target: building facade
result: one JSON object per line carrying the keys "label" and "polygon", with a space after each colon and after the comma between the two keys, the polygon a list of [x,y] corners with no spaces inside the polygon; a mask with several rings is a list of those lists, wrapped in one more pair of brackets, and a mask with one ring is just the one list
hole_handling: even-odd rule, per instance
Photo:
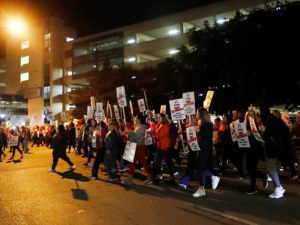
{"label": "building facade", "polygon": [[162,17],[80,38],[76,38],[76,31],[65,26],[63,21],[57,18],[52,18],[46,21],[43,27],[29,32],[21,37],[15,37],[8,41],[6,59],[0,59],[0,94],[16,94],[24,96],[28,101],[28,115],[34,123],[44,123],[43,106],[50,105],[57,120],[60,120],[60,112],[66,111],[67,115],[71,115],[68,94],[71,90],[88,85],[87,79],[92,71],[101,70],[105,61],[109,60],[112,66],[116,68],[129,65],[140,70],[145,67],[154,66],[177,53],[180,46],[188,44],[188,34],[191,28],[204,29],[204,21],[208,21],[212,27],[215,22],[222,24],[235,16],[236,10],[246,15],[254,8],[264,7],[266,3],[276,4],[276,1],[256,0],[228,0]]}

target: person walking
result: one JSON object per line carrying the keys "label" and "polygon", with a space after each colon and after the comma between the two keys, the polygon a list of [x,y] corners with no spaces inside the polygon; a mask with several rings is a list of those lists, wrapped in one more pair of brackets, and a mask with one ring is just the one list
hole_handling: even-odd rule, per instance
{"label": "person walking", "polygon": [[11,158],[7,161],[14,161],[15,151],[17,150],[21,155],[21,159],[24,159],[25,157],[23,153],[22,152],[19,147],[20,143],[20,140],[19,135],[20,137],[19,127],[17,126],[16,125],[15,129],[12,129],[10,135],[11,139],[12,137],[12,136],[16,138],[17,136],[17,145],[13,146],[12,147],[13,152]]}
{"label": "person walking", "polygon": [[58,133],[57,133],[54,131],[53,130],[54,135],[52,139],[53,144],[52,142],[53,151],[52,153],[53,157],[53,161],[51,169],[48,170],[48,172],[56,172],[55,168],[56,168],[59,158],[60,158],[67,162],[70,166],[69,170],[70,169],[73,170],[76,168],[67,155],[66,152],[67,147],[68,143],[68,134],[65,130],[64,126],[60,124],[58,127]]}
{"label": "person walking", "polygon": [[6,141],[6,137],[3,131],[3,128],[0,128],[0,162],[2,162],[2,155],[4,156],[3,159],[4,160],[6,156],[6,155],[3,151],[4,146]]}

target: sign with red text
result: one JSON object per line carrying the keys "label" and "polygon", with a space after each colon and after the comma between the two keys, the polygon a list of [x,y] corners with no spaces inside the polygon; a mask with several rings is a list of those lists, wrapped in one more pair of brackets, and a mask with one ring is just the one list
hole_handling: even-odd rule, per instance
{"label": "sign with red text", "polygon": [[116,88],[117,95],[117,99],[119,107],[126,107],[127,105],[127,103],[125,91],[125,87],[123,86],[119,87]]}
{"label": "sign with red text", "polygon": [[146,111],[146,107],[145,104],[144,99],[139,99],[138,102],[138,104],[140,112],[142,112],[142,113]]}
{"label": "sign with red text", "polygon": [[230,130],[233,143],[234,141],[235,143],[238,139],[238,138],[235,131],[234,125],[232,122],[230,125]]}
{"label": "sign with red text", "polygon": [[249,148],[250,146],[250,144],[246,127],[244,122],[240,123],[238,119],[237,121],[234,122],[234,127],[238,140],[237,140],[239,148]]}
{"label": "sign with red text", "polygon": [[264,143],[264,141],[257,128],[255,121],[252,117],[249,117],[249,120],[252,133],[255,139],[260,142]]}
{"label": "sign with red text", "polygon": [[17,136],[13,136],[11,134],[8,140],[8,146],[17,146],[18,145],[18,141],[19,137]]}
{"label": "sign with red text", "polygon": [[190,147],[192,151],[199,151],[201,150],[198,143],[195,129],[193,128],[195,127],[188,127],[186,130],[187,140]]}
{"label": "sign with red text", "polygon": [[183,101],[184,105],[185,115],[194,115],[196,114],[195,103],[195,99],[194,92],[186,92],[188,93],[183,93]]}
{"label": "sign with red text", "polygon": [[171,100],[169,101],[171,114],[172,118],[172,120],[176,121],[178,120],[185,119],[185,113],[184,108],[183,99],[178,99],[174,100]]}

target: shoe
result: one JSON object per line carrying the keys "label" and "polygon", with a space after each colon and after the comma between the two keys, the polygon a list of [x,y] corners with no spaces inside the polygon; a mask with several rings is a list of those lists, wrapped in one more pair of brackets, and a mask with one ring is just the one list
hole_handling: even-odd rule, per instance
{"label": "shoe", "polygon": [[181,183],[177,184],[182,188],[186,190],[187,189],[187,185]]}
{"label": "shoe", "polygon": [[133,175],[128,175],[127,179],[123,181],[121,181],[121,184],[127,185],[131,185],[132,183]]}
{"label": "shoe", "polygon": [[77,167],[74,165],[74,164],[68,169],[73,170]]}
{"label": "shoe", "polygon": [[279,169],[279,171],[283,172],[285,170],[283,166],[282,165]]}
{"label": "shoe", "polygon": [[198,188],[198,189],[193,195],[193,197],[200,197],[205,195],[205,189],[203,188]]}
{"label": "shoe", "polygon": [[296,175],[292,175],[290,178],[290,180],[294,180],[298,178],[298,177],[297,173]]}
{"label": "shoe", "polygon": [[122,173],[126,171],[126,169],[122,169],[120,168],[119,167],[118,172]]}
{"label": "shoe", "polygon": [[272,182],[273,181],[271,177],[269,177],[268,180],[270,182]]}
{"label": "shoe", "polygon": [[212,189],[216,189],[218,186],[220,179],[221,178],[217,176],[213,176],[211,177],[212,185]]}
{"label": "shoe", "polygon": [[22,154],[21,159],[24,159],[25,157],[25,155],[23,155]]}
{"label": "shoe", "polygon": [[269,179],[270,178],[268,174],[264,174],[266,175],[263,177],[263,188],[267,188],[268,187],[268,183]]}
{"label": "shoe", "polygon": [[178,174],[177,170],[175,173],[174,171],[174,176],[178,175]]}
{"label": "shoe", "polygon": [[113,179],[109,177],[105,180],[112,182],[113,180]]}
{"label": "shoe", "polygon": [[243,180],[247,177],[245,176],[237,176],[236,178],[240,180]]}
{"label": "shoe", "polygon": [[48,172],[55,172],[57,171],[53,169],[49,169]]}
{"label": "shoe", "polygon": [[13,160],[15,159],[11,158],[7,160],[9,161],[7,162],[10,162],[15,161]]}
{"label": "shoe", "polygon": [[248,195],[256,194],[257,192],[258,191],[254,188],[251,188],[249,189],[244,193]]}
{"label": "shoe", "polygon": [[89,167],[90,165],[90,163],[89,163],[82,164],[86,167]]}
{"label": "shoe", "polygon": [[139,168],[143,171],[145,170],[144,167]]}
{"label": "shoe", "polygon": [[91,180],[96,180],[97,178],[92,176],[88,178]]}
{"label": "shoe", "polygon": [[147,180],[143,182],[145,183],[143,184],[149,185],[153,183],[153,179],[151,174],[149,174],[147,176]]}
{"label": "shoe", "polygon": [[273,193],[270,195],[269,196],[270,198],[274,198],[277,199],[283,197],[283,193],[285,192],[285,188],[284,190],[283,187],[276,187],[274,193]]}
{"label": "shoe", "polygon": [[164,182],[163,176],[160,176],[159,180],[158,181],[159,184],[163,184]]}

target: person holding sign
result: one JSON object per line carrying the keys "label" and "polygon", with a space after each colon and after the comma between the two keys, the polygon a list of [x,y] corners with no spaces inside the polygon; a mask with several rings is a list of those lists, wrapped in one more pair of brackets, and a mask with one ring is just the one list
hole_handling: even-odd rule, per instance
{"label": "person holding sign", "polygon": [[[263,155],[263,149],[262,142],[258,141],[254,136],[254,134],[258,134],[256,133],[257,129],[257,126],[255,112],[251,110],[250,110],[246,113],[245,118],[245,123],[247,130],[250,144],[250,148],[246,149],[246,165],[250,178],[250,187],[246,192],[246,194],[253,194],[257,193],[256,186],[256,178],[258,174],[257,167],[259,161]],[[266,174],[261,174],[261,177],[264,177],[263,182],[264,182],[263,186],[266,187],[267,179],[267,178]],[[254,120],[254,124],[253,125],[249,122],[252,118]],[[255,126],[255,128],[253,127],[251,126]]]}
{"label": "person holding sign", "polygon": [[284,124],[281,120],[272,115],[269,108],[264,105],[260,108],[260,113],[263,124],[265,128],[263,136],[265,143],[266,168],[266,170],[271,177],[274,184],[275,189],[273,193],[268,196],[271,198],[275,198],[275,199],[283,197],[285,190],[281,185],[277,170],[276,164],[278,159],[282,154],[284,150],[282,149],[282,145],[281,141],[284,135],[283,133],[285,129]]}
{"label": "person holding sign", "polygon": [[137,143],[137,147],[135,155],[135,159],[134,162],[130,163],[129,170],[129,174],[126,180],[121,182],[123,183],[121,184],[131,185],[135,169],[136,161],[138,161],[144,168],[148,176],[146,181],[145,182],[146,184],[150,184],[153,182],[148,164],[146,162],[146,152],[145,139],[146,127],[147,129],[146,123],[146,119],[143,114],[144,113],[140,113],[135,117],[136,127],[134,131],[130,131],[126,126],[125,131],[127,132],[130,143],[131,142]]}
{"label": "person holding sign", "polygon": [[158,174],[159,176],[159,183],[163,183],[164,182],[161,169],[161,162],[163,158],[164,158],[167,164],[169,170],[170,178],[170,184],[175,184],[174,177],[174,167],[171,156],[172,153],[170,149],[171,149],[170,130],[168,121],[165,114],[161,113],[157,115],[157,121],[158,123],[155,129],[155,134],[157,145],[157,152],[154,161],[154,169],[153,174],[155,178]]}
{"label": "person holding sign", "polygon": [[14,130],[13,128],[10,133],[9,140],[9,146],[12,146],[13,148],[13,152],[11,158],[7,161],[14,161],[15,151],[17,150],[21,155],[21,159],[24,159],[25,157],[23,153],[22,152],[19,147],[20,143],[20,137],[19,139],[20,133],[19,128],[17,125]]}
{"label": "person holding sign", "polygon": [[200,197],[205,195],[205,191],[204,186],[205,188],[207,178],[210,178],[212,182],[212,189],[216,189],[220,180],[220,177],[214,176],[212,172],[213,163],[212,160],[213,145],[212,141],[213,135],[213,126],[208,111],[204,108],[198,108],[197,113],[197,119],[200,120],[200,127],[195,126],[195,131],[199,133],[200,137],[200,141],[199,146],[201,150],[197,152],[197,156],[196,160],[197,166],[197,170],[199,178],[199,187],[197,191],[193,195],[193,197]]}
{"label": "person holding sign", "polygon": [[89,119],[88,121],[88,125],[85,129],[85,135],[87,136],[85,144],[85,152],[88,152],[88,148],[89,146],[89,151],[88,158],[87,162],[84,164],[83,165],[87,167],[91,166],[90,165],[91,160],[93,156],[95,149],[96,146],[93,146],[93,139],[97,138],[93,135],[97,130],[97,126],[96,128],[97,123],[95,119]]}

